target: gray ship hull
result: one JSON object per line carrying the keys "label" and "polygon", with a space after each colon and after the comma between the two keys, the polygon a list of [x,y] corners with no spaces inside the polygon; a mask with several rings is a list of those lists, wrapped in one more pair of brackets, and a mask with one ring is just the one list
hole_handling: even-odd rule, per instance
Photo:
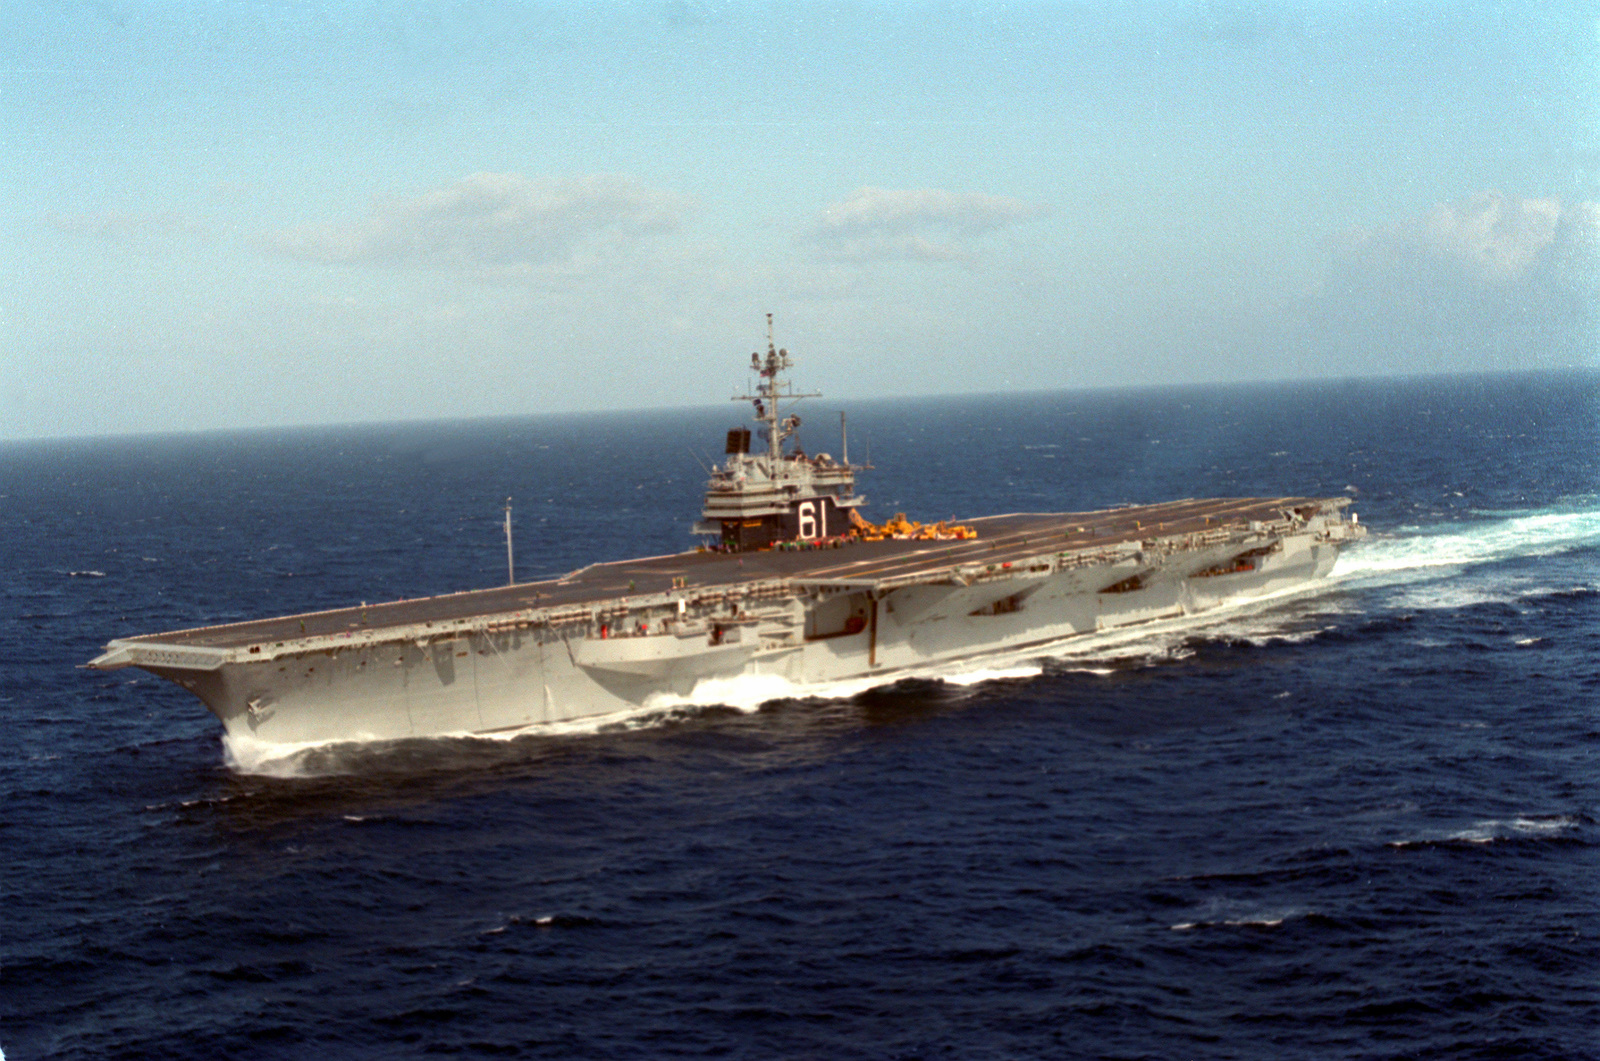
{"label": "gray ship hull", "polygon": [[139,667],[187,687],[221,720],[230,737],[282,745],[494,733],[641,711],[664,696],[689,696],[704,682],[771,675],[802,689],[856,679],[883,681],[943,665],[1046,648],[1098,633],[1203,614],[1218,608],[1300,587],[1329,574],[1341,547],[1365,533],[1335,499],[1278,498],[1180,502],[1102,512],[1003,516],[969,521],[980,531],[977,541],[860,542],[840,548],[743,554],[692,553],[590,567],[557,581],[111,641],[92,668]]}

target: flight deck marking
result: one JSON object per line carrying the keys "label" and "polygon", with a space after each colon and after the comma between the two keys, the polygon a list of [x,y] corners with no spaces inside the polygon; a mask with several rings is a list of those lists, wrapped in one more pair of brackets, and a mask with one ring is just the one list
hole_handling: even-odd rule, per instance
{"label": "flight deck marking", "polygon": [[[633,594],[652,597],[667,591],[655,581],[693,572],[697,591],[730,592],[767,582],[902,578],[922,574],[935,578],[945,570],[975,564],[986,566],[1036,559],[1054,553],[1133,544],[1148,535],[1171,538],[1202,531],[1245,531],[1244,522],[1276,522],[1297,506],[1318,503],[1314,497],[1271,498],[1189,499],[1159,504],[1076,513],[1015,513],[968,520],[980,528],[992,528],[989,536],[970,541],[929,543],[883,555],[845,558],[824,565],[808,566],[802,558],[767,552],[741,555],[688,553],[641,559],[646,563],[675,560],[670,566],[639,566],[640,560],[597,564],[557,579],[356,607],[352,606],[266,620],[253,620],[148,636],[145,643],[198,648],[237,648],[245,645],[350,635],[350,621],[366,616],[360,634],[377,634],[409,625],[474,621],[503,611],[595,605],[626,591],[604,577],[634,576]],[[310,629],[294,625],[315,618]]]}

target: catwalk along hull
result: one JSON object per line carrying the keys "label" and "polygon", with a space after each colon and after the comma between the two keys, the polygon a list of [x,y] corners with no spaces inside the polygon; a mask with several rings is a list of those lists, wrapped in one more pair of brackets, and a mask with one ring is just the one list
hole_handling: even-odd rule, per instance
{"label": "catwalk along hull", "polygon": [[742,553],[696,552],[588,567],[562,579],[446,596],[116,640],[90,666],[103,669],[137,666],[185,686],[217,715],[230,735],[276,743],[376,740],[507,731],[647,708],[661,694],[688,695],[704,681],[773,674],[801,687],[850,679],[888,680],[929,666],[1044,648],[1098,632],[1205,613],[1217,607],[1302,586],[1329,573],[1340,547],[1365,533],[1337,499],[1281,498],[1187,501],[1086,513],[1008,515],[972,520],[977,540],[855,542],[830,548]]}

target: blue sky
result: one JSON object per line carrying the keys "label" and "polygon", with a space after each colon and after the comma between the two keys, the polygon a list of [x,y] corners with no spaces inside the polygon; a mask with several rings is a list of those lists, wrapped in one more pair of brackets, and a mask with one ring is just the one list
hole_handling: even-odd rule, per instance
{"label": "blue sky", "polygon": [[712,403],[730,394],[771,310],[803,381],[831,398],[1595,364],[1600,176],[1600,3],[1559,3],[493,4],[0,3],[0,437],[14,438]]}

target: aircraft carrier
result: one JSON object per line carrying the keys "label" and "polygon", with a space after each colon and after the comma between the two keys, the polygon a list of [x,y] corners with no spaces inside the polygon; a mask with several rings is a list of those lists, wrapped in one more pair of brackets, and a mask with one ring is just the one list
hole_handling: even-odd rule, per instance
{"label": "aircraft carrier", "polygon": [[752,356],[755,390],[735,400],[752,402],[766,448],[752,454],[749,429],[728,432],[724,462],[712,470],[694,552],[594,565],[555,580],[112,640],[89,667],[106,670],[136,666],[193,691],[234,736],[284,744],[510,732],[538,725],[638,711],[665,694],[687,696],[704,681],[773,674],[798,687],[854,679],[891,681],[929,667],[1056,646],[1103,631],[1175,619],[1302,585],[1329,573],[1342,546],[1365,535],[1343,498],[1287,497],[1186,500],[1081,513],[1018,513],[923,527],[900,515],[880,526],[864,520],[848,453],[807,455],[790,442],[800,418],[782,411],[802,397],[782,382],[791,360],[771,343]]}

